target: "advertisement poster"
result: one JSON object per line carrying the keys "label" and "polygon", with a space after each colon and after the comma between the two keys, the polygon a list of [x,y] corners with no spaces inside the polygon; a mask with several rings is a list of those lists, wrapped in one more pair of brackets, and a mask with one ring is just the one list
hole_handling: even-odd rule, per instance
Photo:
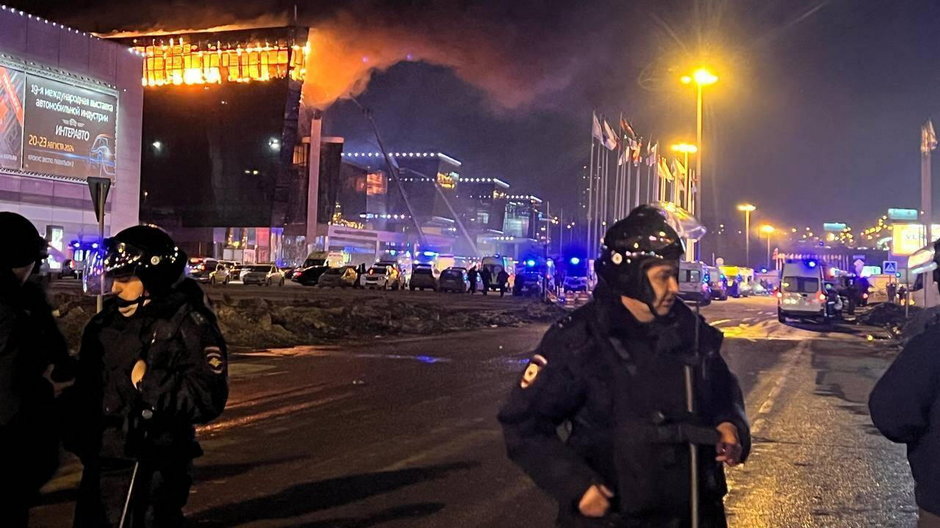
{"label": "advertisement poster", "polygon": [[24,120],[24,88],[26,77],[23,72],[0,66],[0,168],[15,169],[21,169],[21,160]]}
{"label": "advertisement poster", "polygon": [[69,177],[86,178],[92,176],[113,177],[115,170],[115,140],[117,105],[117,97],[33,75],[26,75],[25,100],[26,116],[24,129],[23,170]]}

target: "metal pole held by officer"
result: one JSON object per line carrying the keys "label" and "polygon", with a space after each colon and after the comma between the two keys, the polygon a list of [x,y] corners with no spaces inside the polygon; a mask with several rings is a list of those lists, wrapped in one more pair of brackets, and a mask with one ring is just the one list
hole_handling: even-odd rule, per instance
{"label": "metal pole held by officer", "polygon": [[641,205],[607,230],[595,268],[600,279],[591,301],[550,327],[499,413],[509,457],[542,489],[558,502],[557,526],[566,527],[593,526],[594,520],[611,527],[662,526],[717,528],[726,526],[723,499],[726,489],[723,467],[744,462],[750,450],[750,433],[740,386],[720,354],[723,335],[677,298],[679,262],[684,254],[683,238],[696,240],[705,230],[685,212],[665,205]]}

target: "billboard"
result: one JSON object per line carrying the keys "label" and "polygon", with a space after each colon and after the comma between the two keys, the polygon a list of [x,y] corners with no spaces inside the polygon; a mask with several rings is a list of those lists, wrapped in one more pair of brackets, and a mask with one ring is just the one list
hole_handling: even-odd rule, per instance
{"label": "billboard", "polygon": [[[921,224],[894,224],[892,228],[893,235],[891,255],[908,256],[927,245],[925,238],[925,226]],[[940,225],[934,224],[932,227],[932,233],[935,238],[940,234]]]}
{"label": "billboard", "polygon": [[14,70],[0,65],[0,168],[13,169],[20,169],[22,165],[21,161],[24,118],[24,88],[26,77],[22,71]]}
{"label": "billboard", "polygon": [[29,74],[25,78],[25,116],[22,164],[23,170],[76,178],[99,177],[113,177],[115,172],[115,143],[117,100],[116,96]]}

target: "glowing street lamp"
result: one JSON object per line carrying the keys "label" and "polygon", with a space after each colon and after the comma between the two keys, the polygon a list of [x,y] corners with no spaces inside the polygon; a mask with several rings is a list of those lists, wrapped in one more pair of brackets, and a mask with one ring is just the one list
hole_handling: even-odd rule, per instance
{"label": "glowing street lamp", "polygon": [[760,232],[766,235],[767,239],[767,263],[769,269],[771,260],[771,236],[776,230],[773,226],[769,225],[764,225],[760,227]]}
{"label": "glowing street lamp", "polygon": [[746,227],[745,231],[746,243],[746,267],[750,267],[749,253],[750,217],[751,213],[756,210],[756,206],[749,204],[741,204],[737,206],[738,210],[745,213],[745,221]]}
{"label": "glowing street lamp", "polygon": [[[703,143],[703,87],[715,84],[718,80],[717,76],[704,67],[700,67],[689,75],[683,76],[680,81],[685,84],[696,84],[696,151],[702,147]],[[696,163],[695,174],[698,179],[700,189],[704,180],[702,178],[702,158],[700,153],[696,158]],[[696,214],[697,212],[694,207],[689,213]],[[700,197],[692,202],[696,204],[700,202]],[[693,244],[690,244],[690,253],[694,252],[692,248]]]}

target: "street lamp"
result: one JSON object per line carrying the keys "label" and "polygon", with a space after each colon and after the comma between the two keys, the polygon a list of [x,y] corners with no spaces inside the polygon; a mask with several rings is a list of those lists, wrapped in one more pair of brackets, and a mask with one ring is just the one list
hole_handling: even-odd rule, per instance
{"label": "street lamp", "polygon": [[746,251],[746,267],[750,267],[749,254],[749,245],[750,227],[749,229],[750,221],[750,214],[756,210],[756,206],[749,204],[741,204],[737,206],[738,210],[745,213],[745,223]]}
{"label": "street lamp", "polygon": [[768,225],[764,225],[760,227],[760,232],[766,235],[767,239],[767,261],[768,269],[770,268],[771,260],[771,235],[777,230],[772,226]]}
{"label": "street lamp", "polygon": [[[703,142],[703,87],[714,84],[718,81],[718,77],[702,66],[690,75],[683,76],[680,81],[684,84],[690,84],[695,83],[697,96],[696,101],[696,150],[702,148]],[[703,181],[702,176],[702,159],[700,153],[696,158],[696,165],[695,174],[701,187]],[[698,212],[693,210],[689,212],[694,215]],[[698,203],[702,200],[698,199],[693,202]]]}

